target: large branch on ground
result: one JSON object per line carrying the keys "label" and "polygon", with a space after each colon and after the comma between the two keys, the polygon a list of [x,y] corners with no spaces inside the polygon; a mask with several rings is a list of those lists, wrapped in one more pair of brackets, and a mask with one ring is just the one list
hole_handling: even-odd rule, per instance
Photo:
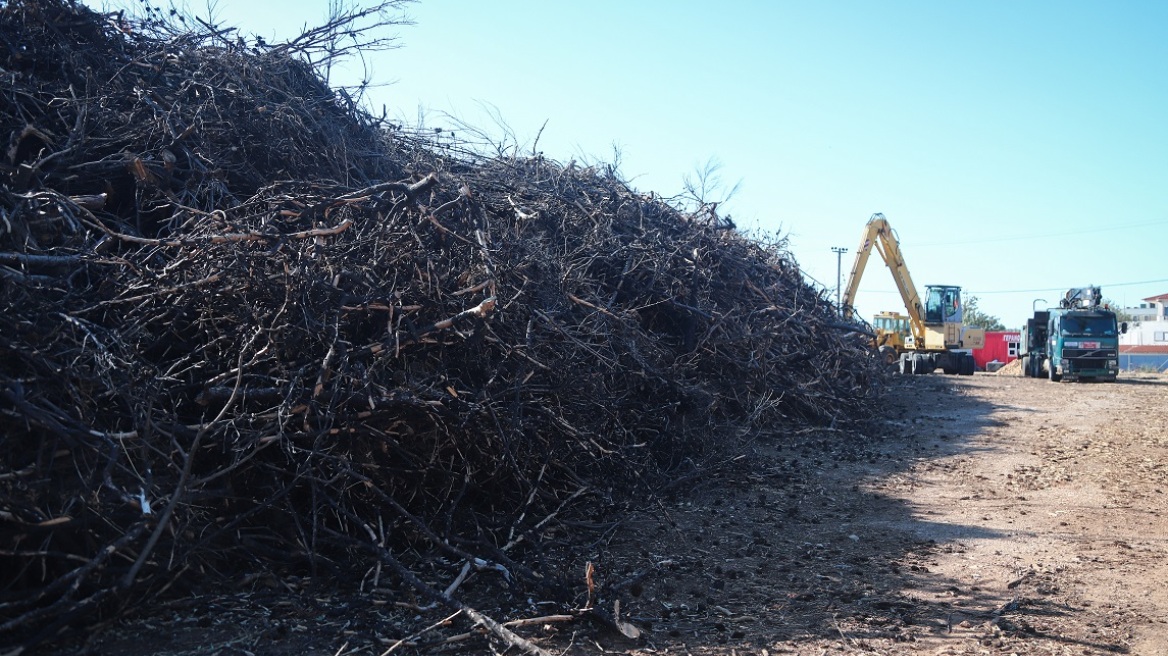
{"label": "large branch on ground", "polygon": [[512,631],[495,620],[470,607],[458,600],[428,585],[402,564],[387,549],[326,529],[334,537],[345,543],[359,548],[375,556],[414,589],[427,598],[464,614],[477,624],[487,630],[508,645],[535,656],[552,656],[549,652]]}

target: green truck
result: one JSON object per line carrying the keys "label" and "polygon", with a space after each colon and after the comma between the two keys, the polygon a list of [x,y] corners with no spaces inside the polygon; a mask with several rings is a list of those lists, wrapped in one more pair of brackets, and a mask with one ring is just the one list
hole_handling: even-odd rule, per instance
{"label": "green truck", "polygon": [[1096,286],[1069,289],[1057,308],[1035,311],[1022,330],[1019,352],[1024,374],[1029,377],[1048,377],[1052,382],[1089,379],[1107,381],[1115,381],[1119,371],[1118,345],[1119,335],[1127,330],[1127,323],[1117,323],[1116,314],[1102,303],[1101,290]]}

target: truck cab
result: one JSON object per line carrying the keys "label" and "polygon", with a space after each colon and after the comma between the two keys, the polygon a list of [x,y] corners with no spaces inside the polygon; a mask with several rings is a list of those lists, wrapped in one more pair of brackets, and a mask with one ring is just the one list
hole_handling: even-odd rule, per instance
{"label": "truck cab", "polygon": [[1060,307],[1035,312],[1022,331],[1019,352],[1024,374],[1029,377],[1048,377],[1051,381],[1088,379],[1115,381],[1118,374],[1118,336],[1127,329],[1127,323],[1118,323],[1115,313],[1102,303],[1101,290],[1095,286],[1070,289],[1060,303]]}
{"label": "truck cab", "polygon": [[1089,310],[1055,309],[1050,311],[1047,336],[1049,342],[1047,367],[1050,379],[1056,381],[1061,379],[1074,380],[1086,378],[1114,381],[1118,374],[1118,341],[1120,330],[1115,314],[1108,310]]}

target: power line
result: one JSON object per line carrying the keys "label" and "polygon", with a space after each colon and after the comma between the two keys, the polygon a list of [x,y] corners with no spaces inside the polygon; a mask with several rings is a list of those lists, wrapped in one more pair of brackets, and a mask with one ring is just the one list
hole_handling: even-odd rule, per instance
{"label": "power line", "polygon": [[[979,291],[970,291],[969,294],[995,294],[1026,293],[1055,291],[1066,291],[1066,287],[1058,288],[1025,289],[1013,290]],[[1168,279],[1151,280],[1098,285],[1103,289],[1160,283],[1168,283]]]}
{"label": "power line", "polygon": [[[1003,294],[1044,292],[1057,291],[1066,291],[1067,287],[1038,288],[1006,290],[964,290],[964,294],[973,295]],[[1151,280],[1105,284],[1099,286],[1105,289],[1117,287],[1123,287],[1149,284],[1164,283],[1168,283],[1168,279]],[[866,293],[889,294],[899,294],[898,290],[867,290]]]}
{"label": "power line", "polygon": [[1039,233],[1041,234],[1007,236],[974,240],[922,242],[907,242],[910,248],[927,246],[980,244],[1013,241],[1036,240],[1044,240],[1052,237],[1076,235],[1153,226],[1168,225],[1168,220],[1161,220],[1152,222],[1095,228],[1075,231]]}

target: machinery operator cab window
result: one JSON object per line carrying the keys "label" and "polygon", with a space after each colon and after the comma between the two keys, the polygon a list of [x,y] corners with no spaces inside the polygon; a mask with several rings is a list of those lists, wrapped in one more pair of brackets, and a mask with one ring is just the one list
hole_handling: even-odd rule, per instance
{"label": "machinery operator cab window", "polygon": [[962,313],[959,288],[953,287],[929,287],[927,292],[926,307],[926,323],[952,323],[962,323]]}

